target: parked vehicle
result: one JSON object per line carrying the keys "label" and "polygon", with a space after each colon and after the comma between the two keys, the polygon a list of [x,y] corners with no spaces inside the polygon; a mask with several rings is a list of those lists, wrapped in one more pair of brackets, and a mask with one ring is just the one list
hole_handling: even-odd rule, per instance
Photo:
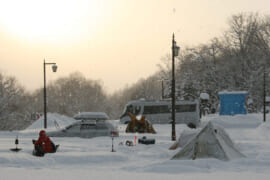
{"label": "parked vehicle", "polygon": [[116,127],[113,126],[110,122],[100,121],[88,121],[80,120],[82,121],[78,121],[70,125],[63,129],[56,131],[51,131],[47,132],[47,135],[51,137],[78,137],[89,138],[103,136],[111,136],[111,134],[112,132],[116,132],[116,135],[113,136],[117,136],[120,134],[119,133]]}
{"label": "parked vehicle", "polygon": [[[124,124],[125,124],[129,123],[130,119],[127,113],[129,112],[137,116],[143,115],[147,117],[145,118],[153,124],[155,123],[162,124],[170,123],[172,122],[171,117],[171,101],[168,100],[154,101],[136,100],[138,101],[130,101],[125,107],[123,113],[120,118],[120,122]],[[200,122],[200,113],[199,102],[197,101],[176,101],[175,112],[175,122],[178,123],[182,123],[189,124],[191,123],[197,126]]]}
{"label": "parked vehicle", "polygon": [[47,132],[47,135],[51,137],[78,137],[89,138],[103,136],[111,136],[111,135],[113,131],[114,136],[119,136],[119,133],[116,127],[108,120],[108,116],[104,113],[84,112],[86,113],[81,113],[73,117],[77,120],[77,121],[61,130],[55,131],[51,131]]}

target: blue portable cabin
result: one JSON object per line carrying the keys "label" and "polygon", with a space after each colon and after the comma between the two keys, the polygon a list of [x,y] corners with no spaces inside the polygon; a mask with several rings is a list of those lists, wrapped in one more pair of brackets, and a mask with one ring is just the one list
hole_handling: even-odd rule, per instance
{"label": "blue portable cabin", "polygon": [[246,96],[249,94],[245,91],[224,91],[218,93],[220,101],[220,108],[219,115],[228,115],[243,114],[247,114],[247,112],[245,104],[246,100]]}

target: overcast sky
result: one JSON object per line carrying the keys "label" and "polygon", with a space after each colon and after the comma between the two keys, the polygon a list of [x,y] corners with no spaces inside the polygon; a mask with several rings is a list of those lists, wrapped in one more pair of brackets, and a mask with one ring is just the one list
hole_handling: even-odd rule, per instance
{"label": "overcast sky", "polygon": [[258,12],[262,14],[270,14],[270,0],[264,0],[45,0],[0,0],[0,71],[8,75],[15,76],[26,89],[33,90],[43,86],[43,60],[57,63],[59,72],[53,73],[48,65],[46,77],[49,81],[68,75],[72,72],[79,71],[87,78],[102,81],[107,92],[112,92],[123,87],[134,83],[141,78],[145,78],[158,70],[157,65],[162,57],[170,53],[172,33],[175,33],[177,43],[181,46],[191,46],[206,43],[212,38],[220,36],[227,27],[227,20],[234,14],[242,12]]}

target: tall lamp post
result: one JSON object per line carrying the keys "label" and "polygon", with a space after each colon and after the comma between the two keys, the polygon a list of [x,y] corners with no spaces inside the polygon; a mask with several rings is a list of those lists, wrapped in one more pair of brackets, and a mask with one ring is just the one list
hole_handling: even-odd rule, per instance
{"label": "tall lamp post", "polygon": [[56,63],[46,63],[44,58],[43,69],[44,67],[44,129],[48,128],[47,127],[47,107],[46,92],[46,65],[52,65],[52,69],[54,73],[55,72],[57,71],[57,67]]}
{"label": "tall lamp post", "polygon": [[172,112],[171,110],[172,116],[171,114],[172,118],[172,138],[171,136],[172,141],[175,141],[176,140],[175,123],[175,57],[179,55],[178,54],[180,49],[180,47],[176,45],[176,41],[174,39],[174,35],[173,33],[172,42],[172,86],[171,90],[172,102],[171,100],[172,104]]}

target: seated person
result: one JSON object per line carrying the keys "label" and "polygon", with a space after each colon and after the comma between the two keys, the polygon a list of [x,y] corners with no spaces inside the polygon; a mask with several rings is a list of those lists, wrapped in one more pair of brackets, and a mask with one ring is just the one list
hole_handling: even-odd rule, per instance
{"label": "seated person", "polygon": [[36,140],[33,140],[33,145],[34,143],[35,148],[33,152],[33,155],[40,156],[44,156],[45,153],[55,153],[59,145],[57,145],[55,146],[54,144],[46,134],[47,133],[43,130],[41,130],[39,134],[39,138],[36,142]]}

